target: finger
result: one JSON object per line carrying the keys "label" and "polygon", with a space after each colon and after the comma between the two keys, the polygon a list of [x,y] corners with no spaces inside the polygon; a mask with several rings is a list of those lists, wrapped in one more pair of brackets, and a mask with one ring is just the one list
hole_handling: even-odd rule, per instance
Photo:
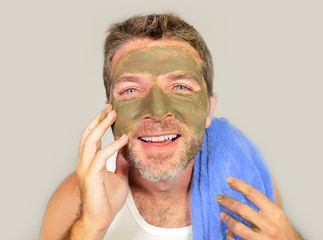
{"label": "finger", "polygon": [[79,166],[78,171],[85,171],[90,165],[97,151],[97,143],[103,136],[115,120],[116,116],[116,111],[112,110],[105,119],[100,122],[93,130],[89,135],[85,141],[83,151],[81,155],[82,155]]}
{"label": "finger", "polygon": [[104,148],[98,152],[97,153],[89,169],[89,174],[96,174],[104,169],[106,169],[106,160],[111,157],[114,153],[120,149],[125,145],[127,144],[128,140],[129,139],[127,135],[123,135],[123,136],[108,146]]}
{"label": "finger", "polygon": [[103,110],[98,113],[97,114],[94,119],[93,118],[84,130],[82,134],[81,141],[81,146],[84,145],[85,140],[87,137],[100,122],[109,114],[112,109],[112,105],[111,104],[107,104]]}
{"label": "finger", "polygon": [[231,177],[230,176],[227,180],[230,187],[240,192],[247,198],[255,205],[258,207],[263,214],[269,216],[272,212],[277,210],[278,206],[275,204],[262,193],[255,188],[241,180]]}
{"label": "finger", "polygon": [[232,231],[231,232],[229,228],[226,232],[227,234],[226,240],[235,240],[234,235]]}
{"label": "finger", "polygon": [[116,160],[116,171],[115,173],[120,176],[124,178],[128,178],[129,163],[126,160],[121,154],[122,153],[118,152]]}
{"label": "finger", "polygon": [[100,150],[101,150],[101,140],[99,140],[96,145],[96,152]]}
{"label": "finger", "polygon": [[[83,148],[85,140],[92,131],[103,119],[107,117],[107,115],[111,112],[112,108],[112,105],[107,103],[109,102],[107,100],[105,108],[98,114],[96,114],[100,116],[99,117],[98,119],[95,118],[96,121],[92,121],[89,125],[91,125],[92,126],[88,126],[85,130],[86,130],[81,141],[81,148]],[[97,144],[96,149],[97,151],[101,150],[101,141],[98,141]],[[93,124],[93,129],[92,127]]]}
{"label": "finger", "polygon": [[228,213],[224,211],[220,213],[220,218],[228,227],[234,234],[241,237],[245,239],[251,240],[256,239],[258,238],[257,233],[253,231],[253,230],[234,218]]}
{"label": "finger", "polygon": [[112,105],[110,104],[107,105],[108,107],[104,109],[104,110],[100,115],[98,120],[97,123],[99,123],[104,119],[106,118],[109,113],[110,113],[112,109]]}
{"label": "finger", "polygon": [[[99,122],[99,120],[103,114],[104,115],[107,116],[112,109],[112,105],[111,104],[107,104],[103,110],[96,114],[95,118],[91,120],[89,124],[87,126],[83,131],[81,136],[79,152],[77,165],[75,169],[79,169],[80,161],[81,160],[84,146],[84,143],[89,134],[90,134],[97,125]],[[101,148],[101,144],[99,143],[98,142],[97,148],[98,150]]]}
{"label": "finger", "polygon": [[261,229],[266,227],[268,225],[267,222],[268,220],[262,215],[249,206],[235,199],[230,197],[223,194],[219,194],[216,199],[219,204],[224,207],[235,213],[239,216],[246,220],[250,223],[257,226],[257,227]]}

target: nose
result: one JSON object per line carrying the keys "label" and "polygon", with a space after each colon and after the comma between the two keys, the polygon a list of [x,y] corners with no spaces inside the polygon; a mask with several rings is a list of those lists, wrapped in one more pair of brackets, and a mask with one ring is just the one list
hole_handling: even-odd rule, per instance
{"label": "nose", "polygon": [[145,99],[143,103],[143,112],[142,118],[146,119],[149,118],[155,118],[160,119],[168,117],[172,117],[173,115],[171,111],[170,99],[168,97],[158,85],[154,85],[150,90],[149,94],[145,97]]}

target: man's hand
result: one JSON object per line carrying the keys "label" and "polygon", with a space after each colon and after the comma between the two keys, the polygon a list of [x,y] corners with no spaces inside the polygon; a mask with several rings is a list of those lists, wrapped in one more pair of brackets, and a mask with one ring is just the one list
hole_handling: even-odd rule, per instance
{"label": "man's hand", "polygon": [[115,120],[116,116],[116,112],[112,108],[109,103],[105,109],[101,112],[92,120],[84,131],[82,135],[76,172],[78,176],[81,196],[81,213],[71,230],[69,239],[102,239],[107,229],[115,216],[124,204],[129,189],[128,180],[128,171],[129,165],[119,154],[117,158],[117,166],[115,174],[106,170],[106,160],[125,145],[128,141],[128,137],[124,135],[120,138],[105,148],[101,149],[101,139],[105,133]]}
{"label": "man's hand", "polygon": [[259,191],[241,180],[230,177],[227,180],[230,187],[240,192],[250,200],[255,205],[259,208],[259,213],[250,207],[228,196],[221,194],[217,196],[218,203],[246,220],[254,226],[250,228],[234,218],[228,213],[224,211],[220,213],[220,218],[229,228],[227,232],[227,240],[234,239],[234,234],[247,240],[260,239],[275,239],[273,240],[301,239],[301,238],[292,225],[281,208],[271,201],[263,194]]}

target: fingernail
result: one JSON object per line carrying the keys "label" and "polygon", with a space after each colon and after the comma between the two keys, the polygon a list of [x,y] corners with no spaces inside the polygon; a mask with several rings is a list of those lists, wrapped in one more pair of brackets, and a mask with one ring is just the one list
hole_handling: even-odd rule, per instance
{"label": "fingernail", "polygon": [[110,110],[109,112],[107,112],[106,116],[103,118],[111,119],[113,117],[113,113],[112,115]]}
{"label": "fingernail", "polygon": [[106,104],[104,108],[104,111],[109,110],[111,108],[112,110],[112,105],[110,104]]}
{"label": "fingernail", "polygon": [[224,196],[221,194],[219,194],[219,196],[218,194],[216,198],[217,202],[221,202],[223,200]]}
{"label": "fingernail", "polygon": [[100,116],[98,120],[99,123],[105,118],[108,116],[112,109],[112,108],[111,104],[107,104],[104,109],[100,115]]}
{"label": "fingernail", "polygon": [[120,141],[121,140],[125,139],[127,135],[125,134],[124,134],[120,137]]}
{"label": "fingernail", "polygon": [[232,177],[228,177],[227,179],[227,183],[230,184],[233,182],[233,178]]}

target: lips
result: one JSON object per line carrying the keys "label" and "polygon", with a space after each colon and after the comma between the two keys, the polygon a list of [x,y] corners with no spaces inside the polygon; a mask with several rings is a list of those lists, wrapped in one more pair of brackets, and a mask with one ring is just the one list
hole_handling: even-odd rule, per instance
{"label": "lips", "polygon": [[166,134],[164,135],[153,136],[149,136],[139,137],[138,139],[145,143],[149,144],[158,145],[164,145],[172,142],[179,138],[181,136],[178,134]]}

